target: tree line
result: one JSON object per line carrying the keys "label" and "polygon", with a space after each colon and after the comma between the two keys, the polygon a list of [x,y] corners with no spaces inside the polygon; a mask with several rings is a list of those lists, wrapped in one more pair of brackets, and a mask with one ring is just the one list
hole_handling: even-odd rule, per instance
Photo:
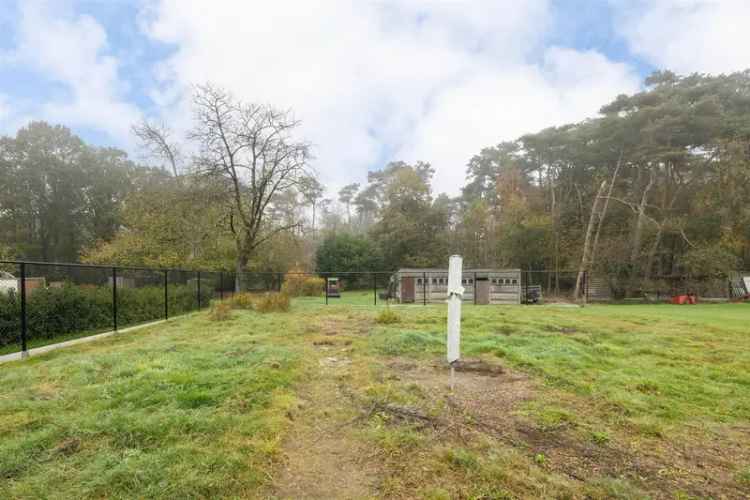
{"label": "tree line", "polygon": [[289,111],[240,101],[224,90],[210,85],[195,87],[193,128],[186,137],[176,139],[167,126],[146,122],[133,126],[151,166],[136,164],[123,151],[86,145],[66,128],[35,122],[0,141],[0,253],[28,258],[222,269],[240,271],[283,271],[294,267],[319,271],[389,270],[401,267],[444,266],[450,253],[462,253],[467,266],[509,267],[560,272],[589,270],[615,275],[634,282],[681,274],[714,275],[750,266],[750,71],[718,76],[696,74],[683,77],[664,70],[650,75],[640,93],[620,96],[602,106],[598,117],[550,128],[482,149],[467,162],[465,184],[457,197],[433,192],[434,169],[428,162],[405,163],[397,160],[368,173],[366,182],[346,185],[336,193],[326,192],[311,167],[311,145],[297,138],[298,123]]}

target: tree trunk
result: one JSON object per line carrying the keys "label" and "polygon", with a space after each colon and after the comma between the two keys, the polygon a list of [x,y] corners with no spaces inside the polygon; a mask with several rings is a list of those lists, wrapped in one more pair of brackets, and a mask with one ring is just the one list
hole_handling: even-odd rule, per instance
{"label": "tree trunk", "polygon": [[581,261],[579,268],[574,291],[574,300],[580,299],[584,274],[589,268],[591,261],[592,236],[594,231],[594,227],[597,221],[601,221],[602,217],[599,211],[599,207],[602,197],[603,192],[607,185],[606,179],[601,184],[597,192],[592,208],[586,232]]}
{"label": "tree trunk", "polygon": [[235,292],[239,293],[243,291],[243,282],[242,278],[247,269],[248,259],[245,254],[245,252],[238,248],[238,255],[236,260],[235,277]]}
{"label": "tree trunk", "polygon": [[635,279],[640,273],[640,266],[638,265],[640,257],[643,229],[646,220],[645,211],[649,193],[654,183],[654,179],[653,172],[651,172],[649,181],[643,192],[638,208],[637,213],[636,224],[633,235],[633,244],[631,250],[630,263],[631,273],[630,282],[626,291],[627,296],[630,296],[633,288]]}
{"label": "tree trunk", "polygon": [[553,257],[554,279],[554,286],[555,294],[559,296],[559,232],[558,228],[559,224],[559,220],[554,180],[552,176],[552,171],[551,168],[548,177],[551,200],[551,211],[553,219]]}
{"label": "tree trunk", "polygon": [[661,224],[658,228],[654,241],[649,251],[644,276],[644,280],[646,281],[650,280],[653,267],[654,260],[658,249],[660,245],[663,232]]}
{"label": "tree trunk", "polygon": [[312,226],[313,240],[317,239],[316,238],[315,220],[316,216],[316,204],[313,200],[312,207]]}
{"label": "tree trunk", "polygon": [[596,255],[598,248],[598,243],[603,225],[608,209],[609,201],[612,195],[615,183],[622,164],[623,153],[621,150],[618,161],[607,191],[607,196],[604,200],[601,215],[598,220],[597,227],[592,246],[589,267],[592,270],[596,261]]}

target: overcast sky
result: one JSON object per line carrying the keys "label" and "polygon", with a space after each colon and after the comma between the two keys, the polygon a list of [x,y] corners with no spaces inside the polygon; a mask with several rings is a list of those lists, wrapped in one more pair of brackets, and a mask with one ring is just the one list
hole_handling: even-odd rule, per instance
{"label": "overcast sky", "polygon": [[303,123],[301,134],[315,144],[315,166],[325,184],[333,189],[349,182],[365,182],[366,173],[392,160],[429,161],[436,167],[436,189],[456,194],[464,181],[466,162],[482,148],[550,126],[595,116],[599,107],[619,94],[638,90],[645,76],[658,67],[679,72],[728,72],[750,68],[750,0],[579,0],[411,1],[395,2],[166,0],[145,2],[133,0],[67,1],[0,0],[0,133],[10,134],[34,118],[65,124],[89,142],[136,151],[129,126],[143,117],[160,119],[183,131],[189,126],[188,98],[191,84],[210,82],[226,87],[242,99],[292,108]]}

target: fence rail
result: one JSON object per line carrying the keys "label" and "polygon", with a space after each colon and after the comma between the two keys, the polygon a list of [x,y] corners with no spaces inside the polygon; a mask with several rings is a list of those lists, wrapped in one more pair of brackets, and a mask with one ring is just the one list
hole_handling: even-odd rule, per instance
{"label": "fence rail", "polygon": [[[208,307],[212,300],[221,300],[231,297],[237,288],[249,292],[281,291],[286,279],[296,276],[337,277],[340,286],[354,294],[357,303],[378,305],[387,294],[390,271],[328,272],[314,273],[293,271],[286,273],[268,271],[243,273],[175,268],[153,268],[134,266],[112,266],[89,264],[8,260],[0,260],[0,355],[21,352],[22,356],[31,348],[99,334],[173,317]],[[316,300],[326,304],[342,297],[327,286],[321,286]]]}
{"label": "fence rail", "polygon": [[[280,291],[292,278],[311,277],[323,278],[322,283],[305,300],[309,302],[380,305],[391,301],[424,305],[445,301],[448,270],[409,270],[400,274],[389,271],[327,272],[256,272],[240,273],[221,271],[151,268],[132,266],[110,266],[70,263],[0,260],[0,294],[0,355],[20,351],[25,354],[29,348],[120,329],[175,316],[208,307],[212,300],[222,300],[232,296],[237,288],[251,292]],[[726,299],[747,297],[750,272],[709,277],[657,276],[648,280],[632,281],[611,275],[584,272],[579,280],[578,271],[512,270],[513,274],[502,271],[465,272],[463,277],[464,301],[475,304],[618,301],[629,300],[664,301],[678,293]],[[329,285],[327,278],[336,278],[337,286]]]}
{"label": "fence rail", "polygon": [[154,269],[125,266],[108,266],[0,260],[0,328],[0,355],[20,351],[24,355],[31,347],[88,336],[180,315],[206,307],[213,298],[222,296],[227,291],[217,285],[219,273],[170,269]]}

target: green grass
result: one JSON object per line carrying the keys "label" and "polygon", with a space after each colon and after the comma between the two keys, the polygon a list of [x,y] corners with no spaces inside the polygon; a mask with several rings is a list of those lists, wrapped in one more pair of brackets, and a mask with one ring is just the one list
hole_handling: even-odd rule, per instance
{"label": "green grass", "polygon": [[[367,306],[374,306],[375,298],[372,288],[367,290],[356,290],[344,291],[340,293],[340,297],[329,297],[328,300],[329,305]],[[313,297],[303,297],[296,299],[299,303],[309,305],[318,305],[325,304],[326,297],[322,292],[321,295]],[[385,306],[386,302],[377,297],[377,306]],[[378,288],[378,292],[383,292],[383,288]]]}
{"label": "green grass", "polygon": [[[229,321],[210,322],[206,312],[119,336],[58,351],[26,361],[0,365],[0,498],[251,498],[266,496],[281,465],[284,441],[295,424],[289,413],[300,401],[300,391],[316,382],[319,356],[349,356],[353,362],[350,373],[335,380],[363,400],[414,406],[428,400],[429,392],[409,381],[383,377],[382,365],[396,359],[427,366],[444,358],[445,306],[394,306],[399,322],[377,324],[376,317],[384,309],[372,307],[372,292],[345,292],[344,301],[322,305],[322,297],[295,299],[291,312],[264,314],[237,310]],[[538,389],[518,410],[517,418],[543,433],[569,432],[585,446],[605,449],[618,443],[649,448],[650,453],[669,454],[664,442],[699,443],[742,429],[750,418],[750,304],[686,306],[591,306],[584,308],[541,306],[465,306],[462,324],[463,356],[487,359],[530,377]],[[626,477],[595,475],[578,484],[555,468],[556,456],[528,445],[468,435],[454,442],[448,432],[436,440],[422,427],[390,421],[372,412],[368,419],[355,421],[364,445],[380,451],[385,472],[378,491],[387,496],[438,498],[472,497],[481,498],[548,497],[633,498],[643,494],[649,483],[636,485]],[[726,473],[738,485],[750,484],[749,464],[738,460]],[[321,341],[332,343],[336,353],[316,350]],[[437,417],[447,410],[439,405],[429,409]],[[746,442],[736,456],[749,456]]]}
{"label": "green grass", "polygon": [[290,332],[286,317],[274,315],[250,318],[250,313],[238,313],[238,319],[220,324],[208,322],[204,316],[176,321],[159,327],[53,353],[0,367],[0,478],[0,498],[163,497],[181,498],[241,495],[262,485],[276,450],[283,420],[278,416],[294,397],[291,388],[299,369],[299,351],[286,346],[284,340],[270,342],[272,326]]}
{"label": "green grass", "polygon": [[[48,338],[35,338],[27,341],[27,349],[30,350],[36,348],[86,337],[96,335],[107,332],[112,331],[112,327],[108,326],[93,330],[62,334],[57,334]],[[17,342],[0,347],[0,355],[16,353],[21,351],[20,337]],[[119,325],[119,330],[123,330],[163,320],[163,318],[157,318],[145,320],[144,321]],[[182,315],[191,314],[195,311],[190,311],[179,314]]]}
{"label": "green grass", "polygon": [[[109,330],[104,328],[99,330],[79,332],[61,335],[57,335],[53,338],[38,338],[27,341],[27,349],[31,349],[48,345],[67,341],[94,335],[108,331]],[[19,342],[2,346],[0,346],[0,355],[15,353],[21,351],[20,340]]]}
{"label": "green grass", "polygon": [[[750,346],[750,306],[742,304],[697,306],[592,306],[584,308],[569,308],[522,306],[489,307],[465,305],[462,323],[462,348],[465,355],[489,355],[500,358],[543,378],[548,385],[582,396],[603,399],[622,406],[634,418],[641,416],[655,416],[666,425],[683,421],[708,418],[718,422],[750,421]],[[374,350],[382,354],[427,357],[439,356],[444,350],[445,309],[437,307],[403,311],[400,325],[378,327],[385,334],[376,336],[372,343]]]}
{"label": "green grass", "polygon": [[[607,448],[615,441],[623,448],[659,450],[673,442],[701,449],[704,442],[715,442],[734,461],[735,488],[747,479],[747,464],[741,460],[749,451],[746,430],[732,436],[736,429],[745,429],[750,417],[750,309],[746,303],[692,306],[594,306],[580,308],[546,306],[490,307],[465,305],[462,321],[462,354],[496,360],[527,373],[542,384],[539,394],[521,408],[521,416],[543,433],[571,435],[583,445]],[[407,357],[424,362],[444,355],[445,308],[431,307],[401,311],[400,324],[378,327],[368,347],[374,355]],[[641,498],[646,494],[624,478],[593,476],[583,492],[565,484],[554,487],[559,495],[587,495],[593,498]],[[486,480],[478,478],[494,467],[480,446],[480,464],[454,480],[477,485]],[[428,461],[413,464],[431,472],[421,475],[420,481],[437,481],[443,473]],[[530,479],[531,496],[543,495],[543,482],[555,476],[551,473],[544,478]],[[529,454],[526,460],[546,469],[547,459],[544,454]],[[450,491],[453,496],[486,494],[469,487]],[[737,439],[746,441],[738,455],[728,451]],[[467,450],[450,448],[452,462],[465,455]],[[509,458],[504,467],[515,468],[525,461]],[[422,450],[420,456],[440,453],[434,443],[430,452]],[[667,455],[658,458],[668,465],[675,458]]]}

